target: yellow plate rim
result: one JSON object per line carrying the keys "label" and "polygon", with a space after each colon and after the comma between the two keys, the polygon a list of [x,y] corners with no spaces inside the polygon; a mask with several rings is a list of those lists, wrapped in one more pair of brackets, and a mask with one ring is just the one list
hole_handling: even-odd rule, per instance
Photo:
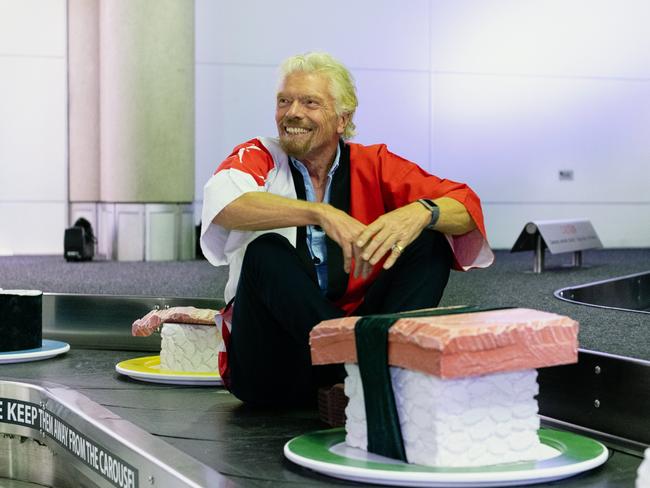
{"label": "yellow plate rim", "polygon": [[179,380],[212,381],[222,381],[218,372],[193,372],[166,370],[160,370],[160,355],[149,356],[130,359],[119,362],[116,366],[116,370],[121,373],[138,378],[145,378]]}

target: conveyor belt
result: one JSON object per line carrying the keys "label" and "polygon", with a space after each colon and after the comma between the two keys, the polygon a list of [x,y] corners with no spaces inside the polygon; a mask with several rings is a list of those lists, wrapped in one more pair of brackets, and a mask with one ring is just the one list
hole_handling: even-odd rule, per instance
{"label": "conveyor belt", "polygon": [[[182,387],[143,383],[123,377],[114,372],[116,362],[150,353],[127,351],[97,350],[74,348],[62,357],[30,363],[0,365],[1,380],[29,382],[52,382],[70,387],[105,407],[118,416],[154,435],[222,474],[235,486],[290,486],[313,487],[352,484],[316,474],[292,464],[283,458],[282,449],[285,442],[298,435],[323,428],[314,410],[282,410],[254,409],[246,407],[220,387]],[[569,488],[584,487],[633,487],[637,469],[641,461],[641,452],[628,449],[618,450],[617,446],[609,444],[613,454],[604,466],[593,471],[551,485]]]}
{"label": "conveyor belt", "polygon": [[[0,389],[3,381],[17,381],[33,384],[59,384],[77,392],[109,410],[116,416],[185,453],[196,462],[175,467],[181,472],[197,473],[204,464],[208,474],[216,474],[209,486],[233,485],[238,486],[326,486],[351,484],[314,473],[285,460],[282,451],[284,444],[293,437],[326,427],[318,419],[316,411],[303,409],[283,410],[254,409],[244,405],[220,387],[184,387],[139,382],[117,374],[114,368],[119,361],[148,355],[159,349],[159,337],[133,338],[130,334],[130,322],[155,307],[191,305],[206,308],[219,308],[223,302],[210,300],[46,294],[43,305],[43,324],[45,337],[69,342],[73,349],[65,355],[44,361],[0,365]],[[613,454],[605,466],[588,473],[562,481],[561,487],[633,487],[643,448],[649,442],[646,433],[636,438],[633,430],[648,426],[646,417],[639,423],[638,413],[650,410],[650,363],[582,352],[579,366],[542,369],[540,404],[542,413],[571,423],[577,431],[584,427],[609,433],[611,437],[599,437],[598,433],[589,432],[609,446]],[[0,442],[0,487],[8,474],[2,471],[3,451]],[[140,488],[165,486],[145,479]],[[619,420],[629,414],[633,428]],[[595,410],[593,403],[597,397],[603,406]],[[635,408],[629,408],[628,396],[635,402]],[[626,392],[625,397],[614,391],[617,387]],[[597,365],[600,373],[592,373]],[[602,422],[610,417],[616,421]]]}
{"label": "conveyor belt", "polygon": [[554,294],[558,299],[580,304],[604,308],[650,314],[650,271],[609,279],[577,286],[568,287],[557,290]]}

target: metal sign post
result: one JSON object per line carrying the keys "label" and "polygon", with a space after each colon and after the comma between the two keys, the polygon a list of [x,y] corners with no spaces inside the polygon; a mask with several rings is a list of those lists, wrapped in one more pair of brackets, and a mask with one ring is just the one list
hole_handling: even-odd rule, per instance
{"label": "metal sign post", "polygon": [[582,251],[587,249],[602,248],[602,244],[589,220],[583,219],[569,219],[567,220],[541,220],[528,222],[524,227],[512,248],[511,252],[534,250],[533,273],[542,273],[544,269],[545,253],[546,248],[553,254],[572,252],[572,267],[582,267]]}

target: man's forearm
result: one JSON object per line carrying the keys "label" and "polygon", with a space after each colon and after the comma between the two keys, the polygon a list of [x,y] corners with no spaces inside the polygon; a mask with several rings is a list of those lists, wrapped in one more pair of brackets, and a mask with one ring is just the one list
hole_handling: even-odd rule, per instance
{"label": "man's forearm", "polygon": [[459,235],[464,234],[476,228],[476,225],[464,205],[452,198],[447,197],[443,197],[433,201],[438,205],[440,211],[440,215],[434,229],[446,234],[455,235]]}
{"label": "man's forearm", "polygon": [[321,204],[288,198],[264,192],[249,192],[240,196],[225,207],[212,221],[218,225],[231,230],[265,230],[287,227],[320,224],[320,208]]}
{"label": "man's forearm", "polygon": [[305,225],[320,225],[328,236],[341,247],[343,255],[343,265],[346,273],[351,272],[351,264],[353,259],[357,264],[354,269],[355,275],[362,274],[365,278],[370,270],[360,259],[360,250],[354,244],[355,240],[365,228],[363,224],[346,213],[328,204],[311,202],[283,197],[265,192],[250,192],[242,195],[230,203],[213,219],[213,223],[231,230],[258,231]]}

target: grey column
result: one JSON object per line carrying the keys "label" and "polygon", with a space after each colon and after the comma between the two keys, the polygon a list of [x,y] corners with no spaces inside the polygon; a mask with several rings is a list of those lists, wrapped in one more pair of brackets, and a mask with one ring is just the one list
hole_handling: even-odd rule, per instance
{"label": "grey column", "polygon": [[194,2],[186,0],[110,0],[100,2],[100,65],[101,200],[105,202],[164,203],[192,202],[194,198]]}
{"label": "grey column", "polygon": [[100,144],[99,109],[99,0],[68,0],[68,80],[69,102],[68,143],[69,165],[69,202],[97,202],[100,198]]}

